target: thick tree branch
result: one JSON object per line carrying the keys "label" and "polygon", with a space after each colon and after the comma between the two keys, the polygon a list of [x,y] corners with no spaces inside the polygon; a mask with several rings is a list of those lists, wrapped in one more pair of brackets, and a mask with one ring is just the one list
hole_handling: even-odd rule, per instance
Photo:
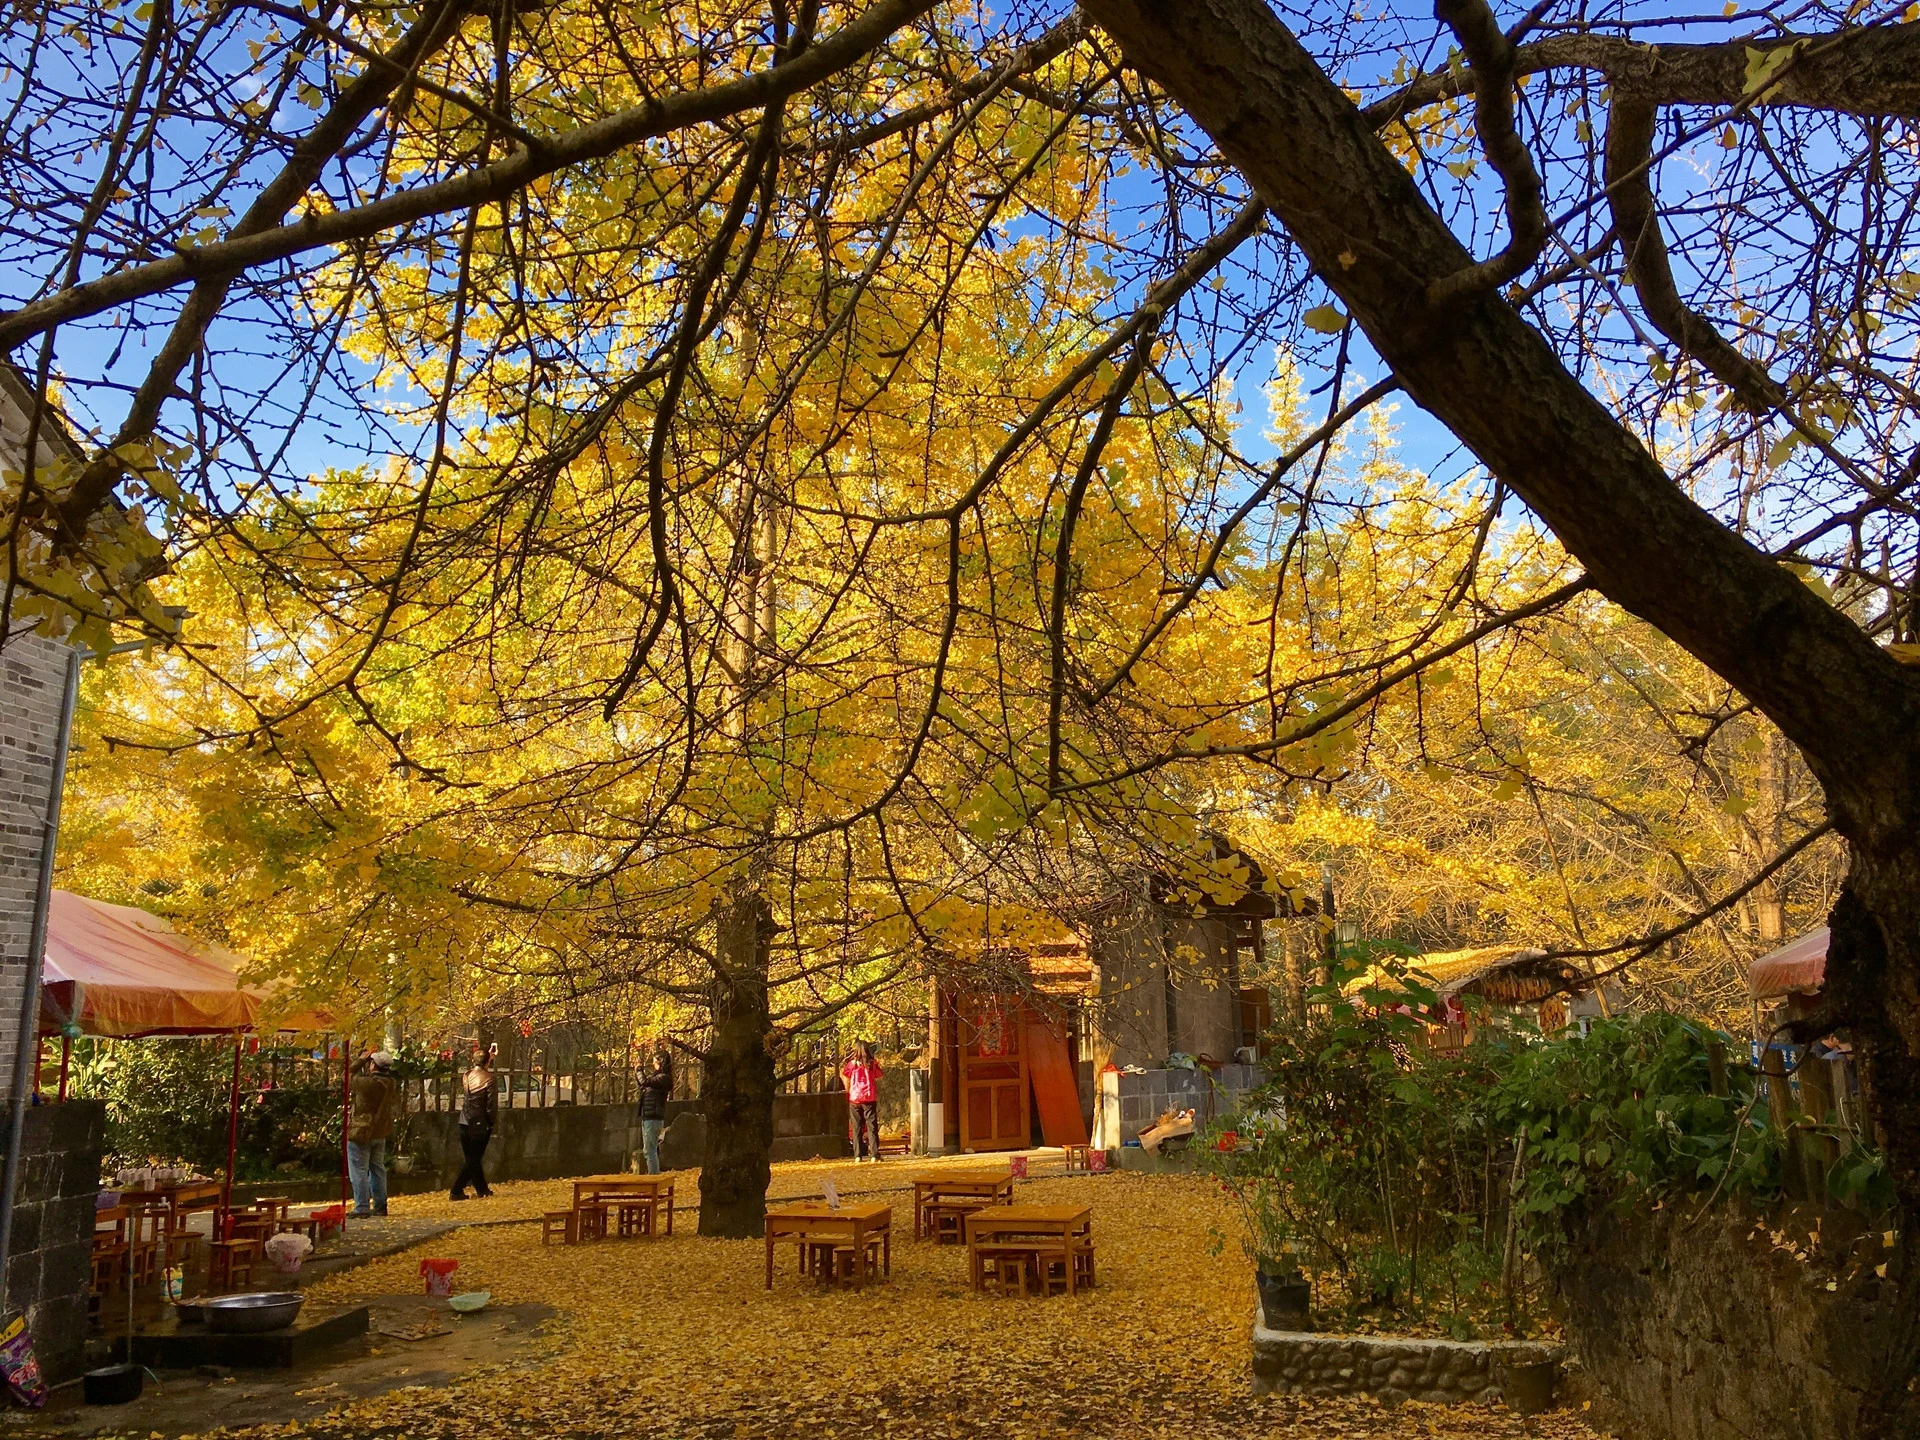
{"label": "thick tree branch", "polygon": [[1856,842],[1902,843],[1920,792],[1912,742],[1920,717],[1920,681],[1877,648],[1848,618],[1684,495],[1636,438],[1581,385],[1539,334],[1494,292],[1437,317],[1423,300],[1433,280],[1461,269],[1471,259],[1358,109],[1260,0],[1082,0],[1089,13],[1121,43],[1130,61],[1161,83],[1242,172],[1350,310],[1412,398],[1439,419],[1546,522],[1610,598],[1658,627],[1758,704],[1803,751],[1828,792],[1838,828]]}
{"label": "thick tree branch", "polygon": [[1486,0],[1436,0],[1435,12],[1456,36],[1469,64],[1474,88],[1476,133],[1486,157],[1503,182],[1510,241],[1500,254],[1432,282],[1428,300],[1440,306],[1505,285],[1531,267],[1547,241],[1547,223],[1539,175],[1515,127],[1515,50],[1499,26]]}
{"label": "thick tree branch", "polygon": [[[1615,95],[1658,105],[1687,104],[1727,108],[1751,100],[1759,107],[1783,106],[1889,118],[1920,118],[1920,24],[1866,27],[1836,34],[1786,34],[1761,40],[1734,40],[1719,44],[1646,45],[1618,37],[1588,34],[1556,36],[1518,47],[1514,63],[1517,77],[1555,69],[1587,69],[1607,76]],[[1442,71],[1423,76],[1367,107],[1363,114],[1376,128],[1423,106],[1470,92],[1472,78]],[[1782,68],[1778,84],[1756,99],[1745,94],[1750,50],[1765,52],[1791,46],[1801,46],[1793,65]]]}
{"label": "thick tree branch", "polygon": [[1744,355],[1720,334],[1709,319],[1685,305],[1674,281],[1655,206],[1651,180],[1653,142],[1657,109],[1651,102],[1622,96],[1610,108],[1605,155],[1605,179],[1614,225],[1626,257],[1628,275],[1650,320],[1667,338],[1718,378],[1747,410],[1764,415],[1782,407],[1785,399],[1764,368]]}
{"label": "thick tree branch", "polygon": [[[420,17],[378,64],[371,64],[343,90],[335,104],[295,146],[283,168],[268,182],[229,233],[229,243],[260,235],[280,226],[288,212],[316,181],[323,168],[424,61],[451,40],[468,10],[466,0],[443,0]],[[127,472],[120,447],[140,445],[152,435],[162,408],[226,299],[234,276],[213,275],[198,281],[137,391],[113,443],[87,465],[58,506],[57,534],[76,551],[89,521]]]}

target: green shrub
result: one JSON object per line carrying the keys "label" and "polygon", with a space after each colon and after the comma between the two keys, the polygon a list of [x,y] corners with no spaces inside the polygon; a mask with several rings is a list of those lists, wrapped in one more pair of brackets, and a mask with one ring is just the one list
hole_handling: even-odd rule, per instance
{"label": "green shrub", "polygon": [[[1285,1270],[1298,1265],[1332,1278],[1353,1312],[1373,1307],[1410,1311],[1454,1333],[1524,1322],[1523,1259],[1558,1241],[1571,1208],[1713,1202],[1764,1208],[1783,1198],[1788,1139],[1769,1125],[1761,1079],[1725,1037],[1681,1016],[1658,1013],[1598,1020],[1588,1032],[1544,1039],[1527,1027],[1480,1026],[1477,1043],[1453,1053],[1430,1048],[1418,1013],[1437,998],[1401,958],[1362,948],[1345,974],[1354,978],[1370,960],[1369,983],[1357,991],[1321,990],[1309,1023],[1273,1034],[1267,1083],[1200,1140],[1204,1162],[1239,1208],[1242,1246],[1261,1268]],[[1892,1203],[1883,1159],[1840,1130],[1802,1122],[1842,1145],[1828,1184],[1833,1198],[1872,1213]]]}
{"label": "green shrub", "polygon": [[[226,1164],[233,1051],[230,1042],[158,1039],[142,1041],[76,1041],[69,1093],[106,1100],[106,1169],[150,1163],[187,1165],[210,1175]],[[341,1137],[339,1092],[322,1081],[318,1065],[300,1063],[308,1052],[282,1047],[243,1057],[236,1179],[263,1180],[294,1173],[332,1174],[338,1172]]]}

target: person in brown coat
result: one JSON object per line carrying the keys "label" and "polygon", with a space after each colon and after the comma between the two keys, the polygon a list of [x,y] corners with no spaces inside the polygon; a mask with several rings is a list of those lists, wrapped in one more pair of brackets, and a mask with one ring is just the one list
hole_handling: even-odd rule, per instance
{"label": "person in brown coat", "polygon": [[390,1073],[393,1057],[383,1050],[369,1054],[352,1082],[347,1133],[347,1156],[357,1218],[387,1215],[386,1147],[396,1127],[398,1112],[398,1088]]}

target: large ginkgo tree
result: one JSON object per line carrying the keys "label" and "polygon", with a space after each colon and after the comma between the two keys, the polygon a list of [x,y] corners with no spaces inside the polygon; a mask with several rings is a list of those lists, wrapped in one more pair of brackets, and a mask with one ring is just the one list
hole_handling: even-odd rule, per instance
{"label": "large ginkgo tree", "polygon": [[[36,387],[36,419],[88,437],[81,462],[8,480],[8,605],[95,644],[117,626],[172,637],[164,568],[203,548],[251,552],[310,614],[254,666],[286,662],[291,686],[237,686],[239,720],[197,743],[262,743],[336,696],[410,773],[455,775],[392,714],[388,646],[523,646],[537,693],[622,734],[648,781],[580,854],[710,846],[714,1032],[756,1076],[774,881],[815,840],[862,831],[882,875],[899,806],[972,823],[984,839],[1059,826],[1069,850],[1108,821],[1181,809],[1219,764],[1285,779],[1326,773],[1381,697],[1495,631],[1594,590],[1653,625],[1725,680],[1800,750],[1848,847],[1822,1019],[1853,1034],[1904,1206],[1920,1206],[1920,684],[1915,655],[1914,217],[1920,30],[1897,4],[1759,6],[1700,16],[1641,1],[1497,13],[1482,0],[1383,8],[1257,0],[1091,0],[973,8],[929,0],[373,4],[70,0],[8,30],[4,345]],[[1517,500],[1582,567],[1523,592],[1477,583],[1488,543],[1447,548],[1378,631],[1318,650],[1301,538],[1344,500],[1320,462],[1333,435],[1397,390],[1453,437],[1489,535]],[[1248,446],[1235,391],[1273,345],[1299,356],[1325,409],[1280,452]],[[1886,1426],[1914,1426],[1912,1303],[1879,1404]],[[314,505],[325,463],[360,489],[353,504]]]}

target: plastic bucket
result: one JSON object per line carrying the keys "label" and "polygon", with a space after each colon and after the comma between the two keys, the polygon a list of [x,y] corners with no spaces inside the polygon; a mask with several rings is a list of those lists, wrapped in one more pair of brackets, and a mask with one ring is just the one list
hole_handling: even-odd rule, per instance
{"label": "plastic bucket", "polygon": [[1495,1364],[1494,1373],[1506,1406],[1515,1413],[1528,1415],[1540,1413],[1553,1408],[1559,1363],[1553,1359],[1514,1364]]}
{"label": "plastic bucket", "polygon": [[427,1295],[444,1298],[453,1294],[453,1273],[458,1267],[457,1260],[446,1258],[425,1258],[420,1263],[420,1272],[425,1278]]}
{"label": "plastic bucket", "polygon": [[1255,1273],[1264,1324],[1270,1330],[1297,1332],[1311,1331],[1312,1284],[1300,1273],[1277,1274],[1262,1271]]}
{"label": "plastic bucket", "polygon": [[84,1401],[90,1405],[115,1405],[128,1403],[139,1398],[143,1391],[144,1379],[143,1367],[131,1364],[120,1364],[87,1371],[82,1380]]}

